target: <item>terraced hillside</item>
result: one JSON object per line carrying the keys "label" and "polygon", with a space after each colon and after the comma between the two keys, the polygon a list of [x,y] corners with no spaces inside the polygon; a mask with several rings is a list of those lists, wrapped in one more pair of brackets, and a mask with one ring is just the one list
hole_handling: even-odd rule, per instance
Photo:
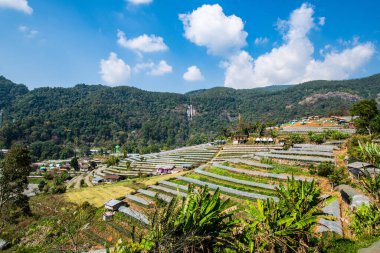
{"label": "terraced hillside", "polygon": [[143,155],[134,154],[129,156],[118,164],[119,165],[104,169],[101,173],[106,174],[114,174],[129,177],[136,177],[140,175],[154,175],[156,172],[156,168],[160,166],[171,165],[180,168],[191,168],[196,167],[211,160],[219,149],[217,146],[213,146],[209,144],[203,144],[201,145],[186,147],[168,151]]}
{"label": "terraced hillside", "polygon": [[[230,198],[234,204],[242,208],[246,205],[246,201],[251,201],[255,202],[258,199],[265,199],[272,198],[276,201],[275,191],[281,184],[285,185],[287,179],[292,177],[296,180],[308,181],[317,180],[317,182],[324,179],[312,177],[305,167],[278,163],[266,164],[252,159],[263,152],[258,152],[252,153],[252,150],[258,150],[263,148],[259,146],[255,147],[253,146],[247,146],[243,153],[239,153],[241,157],[224,159],[218,156],[218,161],[205,164],[198,167],[185,175],[179,175],[170,180],[163,180],[154,185],[150,185],[145,188],[139,189],[135,192],[127,195],[124,201],[128,203],[128,209],[122,208],[121,210],[124,214],[141,222],[145,223],[149,222],[150,207],[159,200],[166,202],[170,202],[172,198],[178,195],[186,198],[189,184],[199,186],[203,186],[207,185],[212,191],[219,188],[223,198]],[[268,152],[268,154],[275,154],[282,155],[284,151],[289,156],[293,155],[295,156],[302,155],[314,157],[319,155],[332,160],[334,147],[330,146],[302,145],[296,145],[290,151],[278,150]],[[331,230],[341,234],[341,222],[323,222],[328,227],[320,231]],[[335,215],[341,214],[334,209],[339,209],[339,202],[336,202],[331,206],[326,207],[328,211]],[[245,148],[242,146],[232,150],[240,152]],[[309,163],[318,163],[319,161],[314,160]],[[247,159],[247,155],[252,156]]]}

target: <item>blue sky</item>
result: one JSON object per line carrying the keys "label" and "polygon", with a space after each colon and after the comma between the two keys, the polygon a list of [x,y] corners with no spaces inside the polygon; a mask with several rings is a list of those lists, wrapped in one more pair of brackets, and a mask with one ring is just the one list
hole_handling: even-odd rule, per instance
{"label": "blue sky", "polygon": [[217,86],[225,86],[237,88],[251,88],[277,84],[297,83],[317,79],[343,79],[366,76],[380,72],[379,40],[380,36],[380,2],[371,0],[356,1],[350,0],[324,0],[314,1],[280,0],[267,1],[241,0],[210,1],[186,0],[0,0],[0,74],[18,83],[24,83],[30,88],[45,86],[72,86],[79,83],[134,86],[146,90],[180,92]]}

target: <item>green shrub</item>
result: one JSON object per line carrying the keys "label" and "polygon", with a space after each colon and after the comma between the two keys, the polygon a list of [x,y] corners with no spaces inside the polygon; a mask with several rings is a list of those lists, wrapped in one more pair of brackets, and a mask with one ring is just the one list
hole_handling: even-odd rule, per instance
{"label": "green shrub", "polygon": [[333,174],[335,167],[333,163],[331,162],[321,162],[317,167],[317,175],[320,176],[327,177]]}
{"label": "green shrub", "polygon": [[362,204],[360,207],[356,208],[356,209],[353,213],[353,217],[350,226],[355,235],[360,236],[367,236],[376,235],[374,236],[380,235],[380,220],[379,211],[376,207],[375,205],[365,206],[367,205]]}

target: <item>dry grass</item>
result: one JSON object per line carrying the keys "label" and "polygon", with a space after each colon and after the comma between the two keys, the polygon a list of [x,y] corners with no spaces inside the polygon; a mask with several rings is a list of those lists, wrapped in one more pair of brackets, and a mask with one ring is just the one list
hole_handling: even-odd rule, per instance
{"label": "dry grass", "polygon": [[69,191],[63,195],[68,201],[80,204],[87,201],[97,207],[99,207],[109,200],[113,198],[117,198],[125,195],[134,191],[133,189],[128,186],[131,183],[121,182],[120,183],[101,185],[96,186],[92,187],[88,187]]}
{"label": "dry grass", "polygon": [[186,174],[188,171],[178,173],[149,177],[147,178],[135,179],[134,182],[130,181],[123,181],[118,183],[98,185],[96,186],[70,190],[63,195],[68,201],[80,204],[86,201],[93,205],[97,207],[101,207],[104,203],[113,198],[118,198],[135,191],[137,188],[141,188],[141,184],[146,186],[151,185],[163,180],[168,180],[177,176]]}

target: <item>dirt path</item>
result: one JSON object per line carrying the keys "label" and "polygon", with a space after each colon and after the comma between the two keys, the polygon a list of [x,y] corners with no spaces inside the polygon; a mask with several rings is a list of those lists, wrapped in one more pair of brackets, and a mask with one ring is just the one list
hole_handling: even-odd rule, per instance
{"label": "dirt path", "polygon": [[84,179],[85,183],[85,185],[86,183],[88,187],[92,187],[93,185],[90,179],[90,177],[92,173],[93,172],[89,172],[85,177]]}
{"label": "dirt path", "polygon": [[82,175],[80,175],[76,177],[74,188],[77,189],[81,188],[81,180],[85,177]]}

